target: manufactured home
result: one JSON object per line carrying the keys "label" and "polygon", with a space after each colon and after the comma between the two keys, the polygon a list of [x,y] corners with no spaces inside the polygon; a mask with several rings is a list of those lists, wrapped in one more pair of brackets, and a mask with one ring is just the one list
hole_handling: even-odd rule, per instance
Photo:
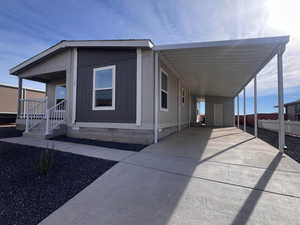
{"label": "manufactured home", "polygon": [[18,77],[20,90],[25,79],[46,83],[46,99],[39,100],[24,98],[19,92],[18,116],[17,125],[19,129],[25,129],[25,133],[30,134],[38,133],[42,136],[48,137],[57,133],[72,137],[131,143],[151,144],[170,134],[194,125],[197,119],[197,102],[201,101],[205,102],[205,118],[206,126],[213,127],[227,127],[234,126],[234,99],[240,92],[275,55],[282,55],[289,37],[279,37],[250,39],[165,45],[156,45],[150,40],[112,40],[62,41],[16,66],[9,73]]}

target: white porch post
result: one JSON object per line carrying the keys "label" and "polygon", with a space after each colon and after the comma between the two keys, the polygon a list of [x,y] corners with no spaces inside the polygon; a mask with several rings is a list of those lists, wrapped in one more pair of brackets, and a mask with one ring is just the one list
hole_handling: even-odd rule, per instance
{"label": "white porch post", "polygon": [[[21,101],[22,97],[23,83],[23,79],[19,77],[18,80],[18,98],[17,107],[18,105],[17,110],[17,118],[21,116],[21,108],[22,107],[21,103],[22,105]],[[23,104],[24,106],[24,103]]]}
{"label": "white porch post", "polygon": [[237,127],[240,128],[240,121],[239,108],[239,93],[237,96],[237,119],[238,117],[237,123]]}
{"label": "white porch post", "polygon": [[154,115],[154,143],[157,143],[158,141],[158,118],[159,100],[159,86],[158,88],[159,82],[159,57],[158,52],[155,52],[155,60],[154,58],[155,67],[154,76],[155,86],[154,90],[155,92],[154,97],[155,95],[154,108],[155,108]]}
{"label": "white porch post", "polygon": [[244,102],[243,100],[244,108],[244,130],[246,133],[246,91],[244,87],[243,94],[243,98]]}
{"label": "white porch post", "polygon": [[189,122],[188,126],[190,129],[191,125],[190,127],[191,121],[191,100],[190,89],[188,89],[188,105],[189,103],[188,108],[188,122]]}
{"label": "white porch post", "polygon": [[282,56],[284,52],[285,48],[284,46],[280,46],[278,49],[277,57],[278,75],[278,111],[279,131],[278,135],[279,141],[279,149],[282,153],[284,151],[285,143],[285,133],[284,114],[284,101],[283,82],[283,75],[282,60]]}
{"label": "white porch post", "polygon": [[256,138],[258,135],[257,124],[258,126],[257,121],[257,80],[255,75],[254,80],[254,134]]}
{"label": "white porch post", "polygon": [[178,130],[180,133],[181,129],[181,94],[182,96],[181,90],[181,86],[180,79],[178,79]]}

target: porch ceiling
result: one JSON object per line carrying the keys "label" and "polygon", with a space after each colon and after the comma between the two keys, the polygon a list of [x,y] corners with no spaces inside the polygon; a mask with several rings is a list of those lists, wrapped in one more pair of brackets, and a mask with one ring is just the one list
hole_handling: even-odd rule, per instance
{"label": "porch ceiling", "polygon": [[278,52],[278,47],[285,44],[290,40],[287,35],[282,37],[264,38],[238,40],[211,42],[195,43],[171,45],[154,46],[154,50],[158,51],[160,56],[163,61],[175,70],[182,80],[184,84],[190,88],[193,95],[198,96],[221,96],[234,97]]}
{"label": "porch ceiling", "polygon": [[44,83],[46,83],[50,81],[57,80],[65,80],[66,78],[66,71],[59,71],[55,72],[42,74],[26,77],[24,78],[28,80],[36,81]]}

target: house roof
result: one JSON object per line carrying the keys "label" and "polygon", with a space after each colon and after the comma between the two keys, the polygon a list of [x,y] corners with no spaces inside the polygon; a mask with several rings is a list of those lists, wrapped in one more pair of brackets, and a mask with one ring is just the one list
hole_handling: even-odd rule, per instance
{"label": "house roof", "polygon": [[9,70],[10,74],[13,74],[19,70],[45,57],[59,50],[70,47],[108,47],[129,48],[152,48],[153,44],[151,40],[149,39],[125,39],[121,40],[63,40],[34,56],[26,60],[14,67]]}
{"label": "house roof", "polygon": [[154,46],[150,39],[112,40],[64,40],[14,67],[9,71],[13,75],[22,69],[62,49],[70,47],[87,47],[146,48],[152,49],[158,53],[161,60],[165,64],[179,77],[184,85],[189,88],[192,94],[198,97],[215,96],[233,97],[237,95],[270,60],[278,53],[280,49],[284,49],[289,40],[289,36],[282,36],[278,37],[274,37],[247,39],[219,41],[211,42],[195,42],[180,44],[160,45]]}
{"label": "house roof", "polygon": [[192,94],[198,97],[211,96],[219,96],[232,97],[236,96],[273,57],[278,53],[280,49],[284,49],[285,45],[289,40],[289,36],[282,36],[280,37],[274,37],[236,40],[231,40],[211,42],[199,42],[170,45],[161,45],[153,47],[153,50],[157,51],[164,64],[167,64],[181,80],[185,86],[190,88]]}
{"label": "house roof", "polygon": [[284,106],[295,105],[296,105],[300,104],[300,99],[295,101],[289,102],[284,104]]}

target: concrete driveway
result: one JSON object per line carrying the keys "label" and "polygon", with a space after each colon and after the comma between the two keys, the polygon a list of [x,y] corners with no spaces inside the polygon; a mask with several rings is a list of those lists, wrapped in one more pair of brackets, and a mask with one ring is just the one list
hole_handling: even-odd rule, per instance
{"label": "concrete driveway", "polygon": [[235,128],[210,129],[206,128],[190,128],[179,134],[176,134],[148,147],[140,153],[133,154],[123,160],[43,221],[41,225],[156,225],[226,225],[262,224],[267,225],[300,224],[300,165],[268,144]]}

